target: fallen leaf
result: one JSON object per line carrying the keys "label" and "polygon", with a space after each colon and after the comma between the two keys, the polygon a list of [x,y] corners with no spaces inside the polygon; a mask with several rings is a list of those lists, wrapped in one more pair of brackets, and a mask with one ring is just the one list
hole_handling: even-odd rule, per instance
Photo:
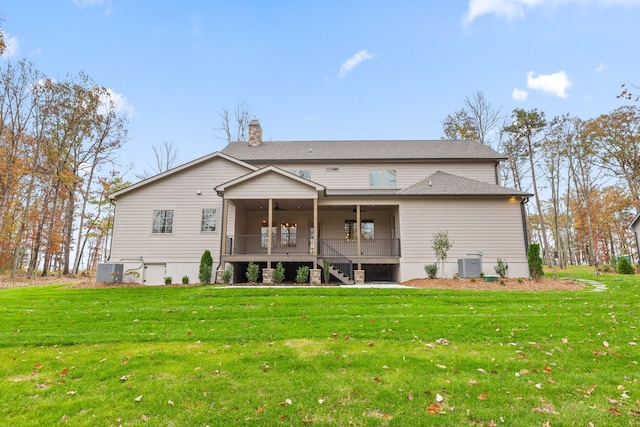
{"label": "fallen leaf", "polygon": [[256,413],[262,413],[264,412],[264,408],[263,407],[259,407],[256,411]]}
{"label": "fallen leaf", "polygon": [[168,402],[168,405],[173,406],[176,404],[172,401],[170,399]]}
{"label": "fallen leaf", "polygon": [[609,410],[609,413],[613,415],[621,415],[621,411],[615,407],[611,407]]}
{"label": "fallen leaf", "polygon": [[68,421],[68,417],[67,415],[63,415],[61,419],[62,424],[63,423],[66,423]]}
{"label": "fallen leaf", "polygon": [[147,422],[149,419],[149,417],[144,414],[142,414],[140,418],[142,421]]}
{"label": "fallen leaf", "polygon": [[300,422],[303,424],[312,424],[313,422],[312,420],[308,419],[302,419]]}
{"label": "fallen leaf", "polygon": [[568,343],[568,339],[566,338],[562,338],[561,340],[563,344],[567,344]]}
{"label": "fallen leaf", "polygon": [[637,343],[632,341],[632,342],[627,343],[631,346],[635,346],[639,345]]}
{"label": "fallen leaf", "polygon": [[62,377],[67,375],[69,371],[69,368],[67,368],[63,369],[60,373],[59,376]]}
{"label": "fallen leaf", "polygon": [[480,400],[486,400],[488,399],[488,395],[483,393],[483,394],[478,395],[477,399],[478,398]]}
{"label": "fallen leaf", "polygon": [[324,399],[318,399],[318,403],[321,405],[324,404],[325,400],[324,402]]}
{"label": "fallen leaf", "polygon": [[439,394],[436,394],[436,402],[440,403],[443,402],[444,398]]}
{"label": "fallen leaf", "polygon": [[432,403],[427,406],[427,413],[431,415],[438,414],[440,414],[442,411],[441,406],[436,403]]}
{"label": "fallen leaf", "polygon": [[143,396],[141,395],[135,398],[136,403],[137,402],[140,402],[142,400]]}
{"label": "fallen leaf", "polygon": [[279,403],[279,405],[283,406],[288,405],[292,405],[292,400],[290,399],[285,399],[285,401]]}
{"label": "fallen leaf", "polygon": [[594,391],[596,386],[594,384],[594,386],[584,391],[585,394],[590,395]]}
{"label": "fallen leaf", "polygon": [[633,409],[629,410],[629,414],[635,416],[640,416],[640,411],[632,410]]}
{"label": "fallen leaf", "polygon": [[543,369],[544,372],[546,373],[550,373],[552,372],[552,368],[548,366],[545,366]]}
{"label": "fallen leaf", "polygon": [[385,420],[390,420],[394,417],[389,413],[384,413],[386,414],[383,414],[382,418],[387,419]]}
{"label": "fallen leaf", "polygon": [[441,369],[447,369],[447,367],[445,365],[437,364],[435,366]]}
{"label": "fallen leaf", "polygon": [[548,420],[544,423],[543,423],[542,427],[551,427],[550,420]]}
{"label": "fallen leaf", "polygon": [[411,401],[414,400],[414,396],[412,394],[408,394],[407,397],[407,399]]}
{"label": "fallen leaf", "polygon": [[370,348],[371,347],[374,346],[374,342],[371,342],[367,344]]}
{"label": "fallen leaf", "polygon": [[609,343],[607,341],[603,341],[603,346],[607,348],[609,347]]}
{"label": "fallen leaf", "polygon": [[34,366],[35,369],[40,369],[44,366],[42,364],[38,363],[37,362]]}
{"label": "fallen leaf", "polygon": [[487,425],[487,427],[497,427],[497,424],[492,420],[490,420]]}
{"label": "fallen leaf", "polygon": [[483,373],[487,374],[485,373],[487,373],[486,370],[482,369],[483,368],[478,368],[477,371]]}
{"label": "fallen leaf", "polygon": [[73,396],[74,395],[78,392],[74,391],[70,391],[66,393],[68,394],[67,395]]}
{"label": "fallen leaf", "polygon": [[471,381],[467,382],[467,385],[470,386],[474,386],[478,384],[479,383],[475,380],[469,380]]}

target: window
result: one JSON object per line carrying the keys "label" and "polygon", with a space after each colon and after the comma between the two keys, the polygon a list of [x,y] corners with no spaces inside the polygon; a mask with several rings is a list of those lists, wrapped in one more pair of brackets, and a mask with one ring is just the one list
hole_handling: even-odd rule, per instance
{"label": "window", "polygon": [[[362,220],[360,225],[361,237],[362,240],[374,240],[374,224],[373,220]],[[355,220],[345,220],[345,224],[344,228],[345,232],[345,240],[357,240],[357,224]]]}
{"label": "window", "polygon": [[296,247],[297,239],[297,223],[288,221],[280,224],[281,236],[281,247]]}
{"label": "window", "polygon": [[[268,227],[264,225],[261,228],[261,246],[262,248],[266,248],[268,247],[269,231],[269,227]],[[277,227],[271,227],[271,246],[274,247],[276,242],[276,235]]]}
{"label": "window", "polygon": [[370,180],[370,187],[396,187],[396,170],[369,170]]}
{"label": "window", "polygon": [[167,234],[172,233],[174,212],[173,210],[153,210],[153,225],[152,232],[154,233]]}
{"label": "window", "polygon": [[202,209],[201,230],[203,232],[212,232],[216,230],[216,209]]}
{"label": "window", "polygon": [[311,171],[309,170],[289,170],[288,172],[308,180],[312,179],[311,178]]}

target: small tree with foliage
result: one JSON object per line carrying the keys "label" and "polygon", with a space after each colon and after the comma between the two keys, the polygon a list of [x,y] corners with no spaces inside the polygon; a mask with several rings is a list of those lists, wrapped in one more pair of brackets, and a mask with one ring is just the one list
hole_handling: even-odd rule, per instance
{"label": "small tree with foliage", "polygon": [[222,278],[222,282],[225,284],[230,284],[233,278],[233,274],[234,272],[233,267],[230,263],[224,272],[223,271]]}
{"label": "small tree with foliage", "polygon": [[635,274],[635,270],[633,266],[630,262],[627,257],[623,256],[618,258],[617,268],[617,272],[620,274]]}
{"label": "small tree with foliage", "polygon": [[278,263],[272,274],[272,279],[275,284],[281,284],[284,279],[285,275],[285,270],[283,265],[282,262],[278,262]]}
{"label": "small tree with foliage", "polygon": [[507,276],[509,267],[507,262],[501,258],[497,258],[497,264],[494,268],[495,272],[502,278],[504,278]]}
{"label": "small tree with foliage", "polygon": [[256,283],[258,279],[259,275],[259,265],[252,262],[250,262],[247,268],[246,275],[247,280],[251,283]]}
{"label": "small tree with foliage", "polygon": [[330,260],[328,259],[323,259],[323,274],[324,282],[325,284],[329,284],[330,278]]}
{"label": "small tree with foliage", "polygon": [[211,283],[212,271],[213,260],[210,252],[208,249],[203,252],[200,263],[199,270],[199,279],[201,284],[207,285]]}
{"label": "small tree with foliage", "polygon": [[527,254],[529,270],[530,275],[534,280],[539,281],[542,277],[544,273],[543,268],[543,262],[542,258],[540,254],[540,246],[537,242],[529,245],[528,253]]}
{"label": "small tree with foliage", "polygon": [[434,234],[432,241],[432,247],[435,253],[437,261],[441,263],[441,271],[444,276],[445,268],[445,261],[447,257],[447,252],[451,249],[453,245],[453,241],[450,241],[448,235],[448,231],[441,231]]}

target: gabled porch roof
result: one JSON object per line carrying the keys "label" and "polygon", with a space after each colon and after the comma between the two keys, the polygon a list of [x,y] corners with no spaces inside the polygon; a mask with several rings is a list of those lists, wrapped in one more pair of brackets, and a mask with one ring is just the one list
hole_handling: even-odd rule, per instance
{"label": "gabled porch roof", "polygon": [[401,196],[511,196],[530,197],[532,194],[511,189],[497,185],[483,182],[446,173],[441,171],[438,171],[413,185],[398,191],[394,195]]}
{"label": "gabled porch roof", "polygon": [[235,187],[240,186],[251,181],[256,182],[254,181],[270,174],[275,174],[293,183],[301,184],[310,188],[317,192],[325,190],[325,187],[321,185],[274,166],[269,165],[219,185],[214,188],[217,193],[222,196],[225,192]]}

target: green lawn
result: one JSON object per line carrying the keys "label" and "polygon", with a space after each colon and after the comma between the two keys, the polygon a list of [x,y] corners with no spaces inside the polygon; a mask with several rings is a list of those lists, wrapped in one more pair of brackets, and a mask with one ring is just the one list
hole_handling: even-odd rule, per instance
{"label": "green lawn", "polygon": [[[100,289],[67,289],[57,286],[0,290],[0,425],[17,426],[44,425],[277,426],[302,425],[325,426],[405,426],[434,425],[574,426],[640,425],[640,373],[639,276],[602,275],[599,280],[607,284],[607,292],[582,291],[537,293],[475,291],[346,289],[171,287]],[[595,279],[587,269],[561,273]]]}

